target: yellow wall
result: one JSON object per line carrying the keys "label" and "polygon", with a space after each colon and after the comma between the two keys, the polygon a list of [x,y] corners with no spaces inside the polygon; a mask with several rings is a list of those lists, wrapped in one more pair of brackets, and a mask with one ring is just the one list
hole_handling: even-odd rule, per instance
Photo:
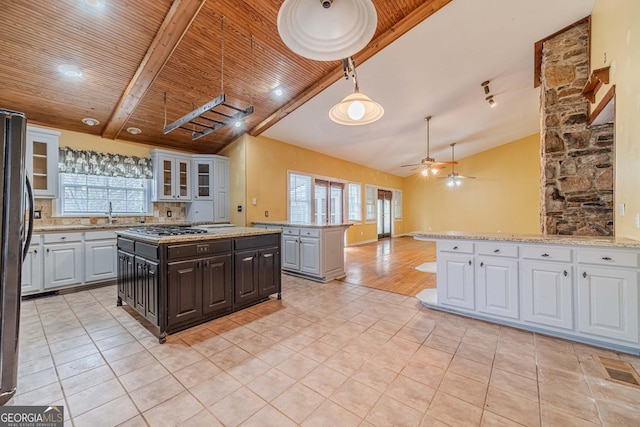
{"label": "yellow wall", "polygon": [[62,147],[66,146],[72,148],[82,150],[89,150],[106,153],[120,154],[128,156],[149,157],[149,150],[155,147],[121,140],[105,139],[99,136],[72,131],[37,125],[34,126],[56,130],[61,133],[59,140],[59,146]]}
{"label": "yellow wall", "polygon": [[465,231],[539,234],[539,221],[540,207],[539,203],[540,149],[539,133],[460,160],[455,171],[462,175],[474,176],[477,178],[464,180],[460,187],[452,188],[448,187],[443,180],[426,178],[419,174],[405,178],[404,188],[405,210],[405,230],[410,231]]}
{"label": "yellow wall", "polygon": [[[246,211],[248,207],[246,200],[246,136],[243,135],[232,143],[225,147],[219,154],[230,158],[229,172],[230,196],[230,222],[238,226],[246,226]],[[243,212],[237,212],[237,206],[242,206]]]}
{"label": "yellow wall", "polygon": [[[244,153],[246,165],[246,223],[250,225],[252,221],[277,220],[287,220],[287,172],[292,171],[339,179],[363,184],[363,207],[364,205],[364,184],[371,184],[381,188],[398,189],[402,190],[403,178],[356,164],[264,137],[254,137],[246,135],[243,142],[237,141],[233,143],[239,146],[244,144]],[[347,245],[361,242],[375,240],[377,236],[375,224],[363,224],[350,227],[347,233]],[[243,153],[239,147],[228,147],[223,153],[231,158],[232,166]],[[394,235],[405,233],[402,221],[395,221],[394,226]],[[231,194],[232,201],[241,198],[233,193],[240,190],[237,187]],[[252,204],[252,198],[256,198],[256,205]],[[265,211],[269,211],[269,216],[265,217]]]}
{"label": "yellow wall", "polygon": [[610,84],[602,87],[598,92],[597,102],[609,89],[610,85],[616,84],[615,113],[615,148],[616,152],[615,175],[615,206],[625,203],[626,207],[626,217],[621,217],[616,207],[615,236],[640,239],[640,229],[635,228],[635,217],[640,211],[640,131],[640,2],[636,0],[596,0],[592,13],[591,30],[591,70],[610,66]]}

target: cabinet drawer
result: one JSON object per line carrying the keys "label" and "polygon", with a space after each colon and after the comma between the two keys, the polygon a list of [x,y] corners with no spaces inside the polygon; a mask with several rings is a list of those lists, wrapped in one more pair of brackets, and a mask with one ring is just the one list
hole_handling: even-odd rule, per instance
{"label": "cabinet drawer", "polygon": [[58,233],[54,234],[44,234],[44,243],[57,243],[74,242],[78,242],[82,241],[82,233]]}
{"label": "cabinet drawer", "polygon": [[438,241],[437,247],[438,251],[459,253],[463,253],[472,254],[474,250],[474,246],[472,242],[465,241],[447,240]]}
{"label": "cabinet drawer", "polygon": [[606,266],[615,266],[638,267],[638,252],[634,251],[619,251],[607,249],[577,249],[577,260],[579,263],[594,264]]}
{"label": "cabinet drawer", "polygon": [[159,259],[159,248],[155,245],[137,241],[135,241],[135,253],[144,257],[154,259]]}
{"label": "cabinet drawer", "polygon": [[231,239],[222,239],[211,242],[194,243],[179,245],[172,245],[167,248],[168,253],[167,258],[170,260],[182,258],[193,257],[223,253],[231,253]]}
{"label": "cabinet drawer", "polygon": [[320,236],[320,229],[314,228],[303,228],[301,229],[300,230],[300,236],[307,237],[314,237],[319,238]]}
{"label": "cabinet drawer", "polygon": [[518,257],[518,247],[517,245],[501,243],[477,243],[477,253],[481,255],[499,256],[508,257]]}
{"label": "cabinet drawer", "polygon": [[300,234],[300,229],[297,227],[282,227],[282,234],[285,235],[294,235],[296,236]]}
{"label": "cabinet drawer", "polygon": [[85,240],[98,240],[115,239],[116,235],[114,231],[106,230],[102,231],[97,231],[85,232]]}
{"label": "cabinet drawer", "polygon": [[121,237],[117,237],[117,245],[118,249],[128,252],[133,253],[134,251],[134,241],[132,240]]}
{"label": "cabinet drawer", "polygon": [[563,247],[545,246],[521,246],[522,258],[531,259],[570,262],[572,261],[572,249]]}
{"label": "cabinet drawer", "polygon": [[251,249],[269,246],[275,246],[279,245],[280,241],[280,234],[270,234],[266,235],[247,237],[242,237],[234,239],[234,250],[240,250]]}

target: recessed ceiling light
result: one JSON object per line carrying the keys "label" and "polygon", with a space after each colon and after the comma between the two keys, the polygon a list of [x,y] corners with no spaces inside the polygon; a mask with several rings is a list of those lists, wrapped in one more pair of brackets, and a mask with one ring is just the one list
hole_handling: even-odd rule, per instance
{"label": "recessed ceiling light", "polygon": [[243,122],[239,120],[235,122],[234,125],[237,128],[241,127],[243,123],[241,123]]}
{"label": "recessed ceiling light", "polygon": [[282,87],[278,87],[274,89],[273,90],[273,94],[278,97],[281,97],[284,93],[284,89]]}
{"label": "recessed ceiling light", "polygon": [[100,124],[99,120],[93,118],[85,117],[87,118],[83,118],[82,121],[85,125],[90,126],[95,126]]}
{"label": "recessed ceiling light", "polygon": [[129,127],[125,130],[129,133],[133,135],[137,135],[142,133],[142,130],[136,127]]}
{"label": "recessed ceiling light", "polygon": [[81,69],[76,66],[68,64],[63,64],[58,66],[58,71],[60,72],[67,77],[74,78],[80,78],[83,74]]}
{"label": "recessed ceiling light", "polygon": [[95,8],[99,8],[103,6],[103,0],[84,0],[84,3],[91,7]]}

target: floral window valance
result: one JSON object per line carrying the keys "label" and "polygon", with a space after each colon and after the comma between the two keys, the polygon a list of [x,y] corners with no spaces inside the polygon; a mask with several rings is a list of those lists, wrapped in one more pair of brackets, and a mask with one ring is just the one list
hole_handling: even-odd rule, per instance
{"label": "floral window valance", "polygon": [[64,173],[96,175],[105,176],[152,179],[152,166],[151,159],[107,153],[101,153],[93,151],[77,150],[67,147],[61,147],[59,150],[59,172]]}

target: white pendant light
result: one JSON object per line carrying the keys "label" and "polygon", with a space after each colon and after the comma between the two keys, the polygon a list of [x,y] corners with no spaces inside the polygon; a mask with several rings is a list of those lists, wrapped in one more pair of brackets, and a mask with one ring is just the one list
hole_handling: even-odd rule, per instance
{"label": "white pendant light", "polygon": [[284,43],[294,52],[304,57],[315,60],[326,61],[338,60],[352,56],[364,48],[371,40],[377,27],[377,16],[375,7],[371,0],[285,0],[279,10],[277,21],[277,25],[280,36]]}
{"label": "white pendant light", "polygon": [[375,122],[383,116],[384,110],[382,106],[374,101],[364,94],[360,92],[356,75],[354,59],[350,57],[343,60],[343,64],[345,72],[345,77],[351,75],[354,81],[355,92],[347,96],[340,102],[332,107],[329,112],[329,116],[331,120],[339,124],[346,125],[363,125]]}

